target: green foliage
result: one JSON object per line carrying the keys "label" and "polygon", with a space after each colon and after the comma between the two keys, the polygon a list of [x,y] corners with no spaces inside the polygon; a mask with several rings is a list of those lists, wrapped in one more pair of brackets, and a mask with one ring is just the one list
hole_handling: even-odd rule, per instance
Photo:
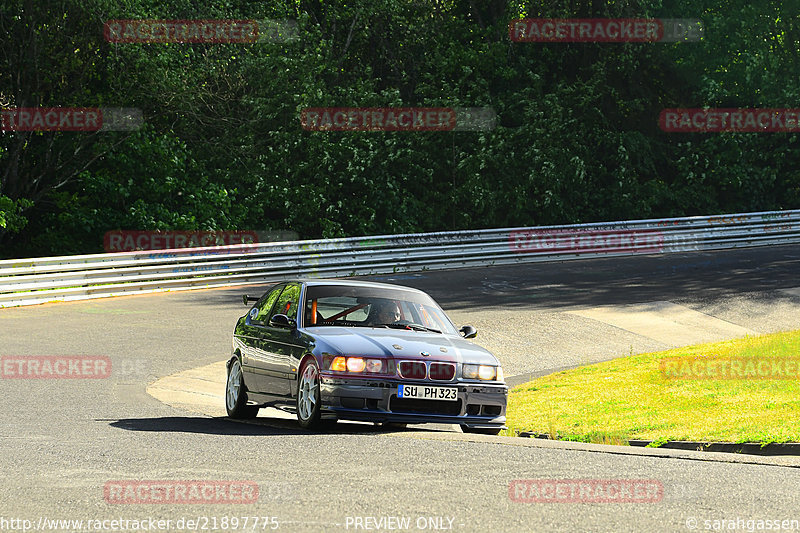
{"label": "green foliage", "polygon": [[[248,2],[233,0],[206,5],[188,0],[153,1],[65,0],[56,3],[8,0],[0,13],[0,27],[9,38],[0,43],[0,54],[11,68],[0,70],[0,106],[138,107],[147,125],[135,132],[63,133],[6,132],[0,135],[0,251],[4,257],[101,251],[102,235],[111,229],[292,229],[307,238],[580,222],[800,207],[800,146],[796,133],[665,134],[656,123],[660,110],[669,107],[796,107],[800,92],[800,18],[795,4],[776,0],[659,0],[547,2],[471,1],[410,2],[395,0]],[[635,17],[702,18],[706,36],[702,43],[510,43],[508,21],[521,17]],[[313,132],[302,130],[298,116],[303,108],[326,106],[378,107],[401,106],[492,107],[499,115],[496,129],[482,132]],[[297,39],[249,44],[111,44],[102,39],[102,21],[131,18],[296,20]]]}
{"label": "green foliage", "polygon": [[24,199],[13,200],[6,196],[0,196],[0,234],[5,232],[12,233],[20,233],[27,223],[27,219],[23,215],[24,210],[31,207],[33,203],[28,200]]}

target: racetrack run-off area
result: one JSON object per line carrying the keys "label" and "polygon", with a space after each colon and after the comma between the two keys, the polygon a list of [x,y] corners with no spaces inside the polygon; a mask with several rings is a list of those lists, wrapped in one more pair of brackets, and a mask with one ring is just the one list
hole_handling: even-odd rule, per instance
{"label": "racetrack run-off area", "polygon": [[[224,361],[229,357],[233,322],[246,311],[240,294],[261,294],[264,286],[123,297],[83,302],[50,304],[0,311],[0,355],[46,355],[110,357],[115,371],[102,380],[1,380],[4,413],[0,417],[0,502],[4,519],[150,517],[169,519],[255,515],[275,517],[284,531],[354,531],[355,518],[407,517],[413,525],[422,516],[457,531],[577,531],[681,531],[691,520],[724,519],[795,519],[794,493],[800,457],[769,458],[466,435],[448,426],[420,426],[396,433],[365,424],[341,423],[331,431],[311,433],[299,429],[291,416],[263,411],[255,424],[236,424],[223,418]],[[459,325],[470,323],[478,328],[477,342],[498,355],[512,384],[562,368],[675,346],[752,334],[800,328],[800,293],[796,276],[800,247],[784,246],[709,253],[691,253],[380,276],[368,278],[417,287],[431,294]],[[122,480],[238,480],[255,482],[260,489],[257,502],[235,504],[115,503],[104,495],[104,486]],[[530,502],[508,493],[515,480],[651,480],[663,489],[655,500],[635,503]]]}

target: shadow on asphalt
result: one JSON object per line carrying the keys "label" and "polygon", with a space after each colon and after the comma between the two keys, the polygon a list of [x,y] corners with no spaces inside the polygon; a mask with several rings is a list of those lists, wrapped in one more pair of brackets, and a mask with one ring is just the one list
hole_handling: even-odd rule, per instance
{"label": "shadow on asphalt", "polygon": [[[411,286],[426,291],[446,309],[465,309],[529,307],[557,307],[617,305],[675,298],[724,298],[770,291],[764,298],[771,300],[793,298],[776,295],[774,289],[798,287],[797,272],[800,250],[797,245],[784,245],[709,252],[698,252],[561,261],[453,270],[362,276],[354,278]],[[262,295],[274,282],[265,284],[209,291],[190,291],[180,296],[204,305],[239,305],[243,314],[248,310],[241,302],[241,294]]]}
{"label": "shadow on asphalt", "polygon": [[435,429],[410,427],[406,429],[381,427],[371,424],[362,424],[342,422],[328,424],[318,430],[305,430],[299,427],[294,420],[261,417],[251,420],[235,420],[225,417],[166,417],[107,420],[99,419],[95,421],[108,421],[112,427],[129,431],[172,433],[190,433],[214,435],[253,436],[271,436],[321,434],[345,434],[349,435],[384,434],[400,431],[438,431]]}

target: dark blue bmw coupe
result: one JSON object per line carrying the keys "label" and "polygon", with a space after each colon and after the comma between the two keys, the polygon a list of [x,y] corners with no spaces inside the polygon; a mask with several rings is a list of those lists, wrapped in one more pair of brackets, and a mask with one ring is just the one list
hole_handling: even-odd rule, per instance
{"label": "dark blue bmw coupe", "polygon": [[458,330],[431,297],[417,289],[381,283],[332,280],[299,280],[278,283],[260,298],[244,297],[245,304],[256,300],[249,312],[238,320],[233,334],[232,355],[227,365],[226,405],[229,416],[235,418],[254,418],[261,407],[269,406],[295,412],[301,427],[312,428],[331,420],[359,420],[396,425],[433,422],[459,424],[464,432],[497,434],[504,426],[508,391],[499,362],[490,352],[465,339],[476,337],[476,330],[468,325]]}

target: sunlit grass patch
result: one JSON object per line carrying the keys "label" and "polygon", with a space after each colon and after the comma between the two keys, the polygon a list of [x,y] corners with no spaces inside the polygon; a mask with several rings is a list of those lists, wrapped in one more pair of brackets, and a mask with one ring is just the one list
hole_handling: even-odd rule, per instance
{"label": "sunlit grass patch", "polygon": [[[642,354],[556,373],[516,387],[509,394],[508,419],[509,435],[524,431],[569,440],[622,443],[628,440],[675,440],[747,442],[800,442],[800,333],[796,331],[680,348],[663,352]],[[740,368],[757,368],[761,364],[761,375],[736,373],[737,379],[723,379],[692,375],[667,379],[660,365],[674,357],[685,358],[683,368],[691,369],[696,360],[700,369],[712,368],[720,359],[738,361]],[[797,366],[798,372],[776,373],[775,368],[793,370]]]}

